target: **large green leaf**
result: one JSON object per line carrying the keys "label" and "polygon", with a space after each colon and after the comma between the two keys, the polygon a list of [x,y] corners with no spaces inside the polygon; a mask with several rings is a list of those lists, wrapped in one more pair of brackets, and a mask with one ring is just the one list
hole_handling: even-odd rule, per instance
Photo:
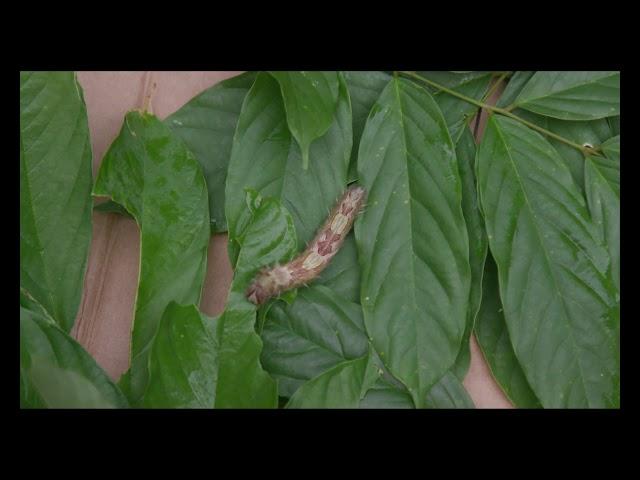
{"label": "large green leaf", "polygon": [[369,353],[357,359],[342,362],[307,382],[295,392],[285,408],[359,408],[361,400],[365,397],[368,390],[373,386],[383,372],[376,364],[374,357],[369,349]]}
{"label": "large green leaf", "polygon": [[349,168],[348,178],[349,182],[357,180],[357,162],[358,148],[367,118],[373,106],[384,88],[389,82],[391,76],[385,72],[377,71],[346,71],[344,75],[348,88],[352,108],[353,128],[353,146]]}
{"label": "large green leaf", "polygon": [[[520,117],[580,145],[588,145],[597,146],[613,136],[610,126],[606,119],[587,121],[572,121],[560,120],[535,114],[518,108],[514,113]],[[575,183],[581,190],[584,183],[584,171],[585,161],[583,153],[578,149],[551,137],[546,137],[565,162],[569,168]]]}
{"label": "large green leaf", "polygon": [[209,194],[209,210],[211,221],[211,232],[216,233],[225,232],[227,228],[225,214],[225,183],[232,147],[234,134],[243,102],[256,77],[256,72],[247,72],[219,83],[199,94],[163,121],[182,139],[202,166]]}
{"label": "large green leaf", "polygon": [[291,306],[280,302],[274,304],[268,312],[266,321],[261,335],[264,345],[262,356],[262,363],[267,371],[278,381],[280,396],[291,397],[296,390],[307,381],[319,375],[326,370],[346,360],[354,360],[366,354],[368,346],[368,339],[365,332],[361,309],[359,305],[346,300],[325,286],[315,285],[300,290],[298,296]]}
{"label": "large green leaf", "polygon": [[482,283],[482,303],[475,323],[474,330],[480,347],[494,377],[505,394],[514,405],[520,408],[541,408],[540,403],[529,385],[512,347],[503,312],[499,289],[497,268],[492,257],[488,256],[485,263],[485,268]]}
{"label": "large green leaf", "polygon": [[198,304],[204,279],[207,251],[210,234],[207,189],[200,165],[182,141],[164,124],[154,116],[146,113],[131,112],[126,115],[122,130],[104,157],[94,190],[94,195],[110,196],[114,201],[124,206],[135,218],[141,229],[140,269],[132,332],[130,369],[120,383],[132,404],[137,404],[142,396],[148,380],[148,363],[150,347],[165,308],[171,300],[183,304]]}
{"label": "large green leaf", "polygon": [[128,406],[126,399],[117,387],[89,354],[71,337],[37,311],[32,311],[20,306],[20,403],[22,408],[123,408]]}
{"label": "large green leaf", "polygon": [[337,107],[339,94],[339,79],[338,72],[299,71],[295,72],[270,72],[280,84],[289,129],[300,147],[302,156],[302,170],[307,170],[309,164],[310,146],[313,141],[325,134],[334,120],[334,113]]}
{"label": "large green leaf", "polygon": [[[435,82],[470,98],[481,100],[491,84],[491,72],[465,72],[461,73],[441,71],[423,71],[417,73]],[[451,95],[446,92],[440,91],[434,89],[433,94],[434,99],[442,111],[454,143],[457,143],[465,128],[465,123],[468,117],[472,116],[478,108],[473,104]],[[423,89],[425,84],[421,83]]]}
{"label": "large green leaf", "polygon": [[255,331],[256,307],[245,299],[244,291],[256,271],[266,265],[290,259],[296,250],[296,237],[291,216],[276,199],[261,199],[255,192],[251,192],[248,203],[251,219],[242,235],[243,245],[225,310],[219,317],[211,318],[199,312],[195,305],[183,306],[171,302],[165,311],[151,351],[149,386],[145,394],[144,405],[148,407],[207,408],[273,408],[277,406],[277,389],[275,381],[262,369],[260,362],[262,342]]}
{"label": "large green leaf", "polygon": [[352,142],[350,105],[344,80],[339,76],[340,92],[338,106],[334,113],[332,122],[325,135],[313,142],[310,149],[311,164],[308,170],[303,170],[300,160],[300,149],[287,129],[285,110],[278,84],[269,74],[260,73],[246,98],[238,123],[226,184],[226,214],[229,232],[229,249],[231,261],[235,264],[239,248],[237,238],[242,227],[242,217],[245,206],[245,189],[250,188],[258,191],[261,195],[281,199],[284,205],[292,213],[300,245],[311,240],[347,184],[347,171]]}
{"label": "large green leaf", "polygon": [[441,112],[427,91],[406,80],[394,78],[385,89],[371,112],[361,140],[358,161],[359,182],[368,192],[367,208],[355,225],[355,233],[362,270],[361,300],[367,330],[377,351],[390,371],[408,387],[418,408],[423,407],[428,390],[453,364],[460,348],[465,325],[470,284],[468,240],[461,204],[461,184],[453,145]]}
{"label": "large green leaf", "polygon": [[611,260],[611,268],[616,287],[620,289],[620,164],[619,153],[620,137],[616,136],[601,145],[607,157],[588,156],[585,162],[585,187],[589,209],[593,220],[600,229],[603,240],[607,246]]}
{"label": "large green leaf", "polygon": [[524,87],[514,102],[513,106],[521,108],[543,115],[565,120],[590,120],[619,115],[620,111],[620,73],[612,71],[588,71],[584,72],[570,71],[555,72],[549,71],[538,71],[531,78]]}
{"label": "large green leaf", "polygon": [[466,324],[461,348],[455,363],[454,370],[459,380],[463,380],[467,373],[470,362],[470,350],[469,341],[477,313],[480,306],[482,294],[482,281],[485,259],[487,254],[488,244],[484,223],[478,204],[478,196],[476,188],[475,168],[476,146],[472,133],[469,129],[465,128],[456,147],[456,156],[462,184],[462,208],[469,238],[469,259],[471,271],[471,280]]}
{"label": "large green leaf", "polygon": [[92,157],[86,108],[81,88],[72,72],[20,72],[20,283],[45,309],[66,332],[70,331],[74,323],[83,288],[83,281],[91,237],[91,213]]}
{"label": "large green leaf", "polygon": [[[609,270],[609,256],[598,240],[598,231],[590,220],[585,203],[566,166],[551,145],[539,134],[509,118],[494,116],[489,120],[483,141],[478,151],[478,184],[491,250],[498,266],[500,289],[508,331],[517,357],[533,390],[544,407],[614,407],[619,405],[619,301]],[[553,381],[548,377],[553,371]]]}

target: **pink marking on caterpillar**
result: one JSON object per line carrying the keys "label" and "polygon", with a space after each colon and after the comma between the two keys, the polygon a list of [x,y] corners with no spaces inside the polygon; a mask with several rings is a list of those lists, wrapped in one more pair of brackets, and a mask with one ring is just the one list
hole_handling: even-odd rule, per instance
{"label": "pink marking on caterpillar", "polygon": [[270,298],[292,289],[297,288],[315,279],[326,267],[339,250],[351,228],[357,216],[362,210],[366,195],[365,189],[354,184],[345,191],[314,238],[303,252],[287,264],[262,269],[251,282],[246,292],[247,299],[256,305],[260,305]]}

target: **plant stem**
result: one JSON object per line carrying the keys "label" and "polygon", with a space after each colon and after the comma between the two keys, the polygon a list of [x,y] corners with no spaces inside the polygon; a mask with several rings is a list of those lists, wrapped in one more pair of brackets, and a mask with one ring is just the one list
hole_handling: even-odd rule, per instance
{"label": "plant stem", "polygon": [[586,155],[597,155],[599,152],[599,148],[583,146],[523,119],[512,113],[506,109],[487,104],[482,101],[479,101],[448,88],[413,72],[405,71],[400,71],[401,74],[423,82],[435,88],[481,108],[513,119],[529,127],[530,128],[579,150]]}
{"label": "plant stem", "polygon": [[483,95],[482,102],[484,103],[486,102],[488,98],[490,98],[492,94],[496,91],[504,80],[506,78],[510,75],[511,72],[505,72],[500,75],[497,78],[495,82],[484,96]]}

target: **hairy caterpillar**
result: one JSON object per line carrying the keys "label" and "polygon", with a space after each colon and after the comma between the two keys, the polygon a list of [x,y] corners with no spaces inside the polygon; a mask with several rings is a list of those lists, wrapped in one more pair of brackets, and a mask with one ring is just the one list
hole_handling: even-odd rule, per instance
{"label": "hairy caterpillar", "polygon": [[323,225],[314,238],[303,252],[287,264],[275,266],[261,270],[251,282],[246,292],[247,299],[257,305],[261,305],[268,299],[289,290],[302,286],[315,278],[323,271],[340,248],[351,228],[356,217],[361,211],[364,204],[366,193],[363,187],[355,185],[348,188],[339,199]]}

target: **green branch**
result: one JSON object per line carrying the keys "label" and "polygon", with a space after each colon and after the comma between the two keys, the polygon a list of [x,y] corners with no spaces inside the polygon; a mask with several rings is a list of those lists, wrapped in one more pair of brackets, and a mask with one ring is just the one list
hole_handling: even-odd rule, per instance
{"label": "green branch", "polygon": [[541,127],[523,119],[506,109],[487,104],[483,101],[479,101],[448,88],[413,72],[401,71],[399,73],[427,84],[432,87],[449,94],[462,100],[486,110],[511,118],[549,137],[553,138],[574,148],[580,151],[585,155],[598,155],[600,150],[599,148],[581,145]]}

